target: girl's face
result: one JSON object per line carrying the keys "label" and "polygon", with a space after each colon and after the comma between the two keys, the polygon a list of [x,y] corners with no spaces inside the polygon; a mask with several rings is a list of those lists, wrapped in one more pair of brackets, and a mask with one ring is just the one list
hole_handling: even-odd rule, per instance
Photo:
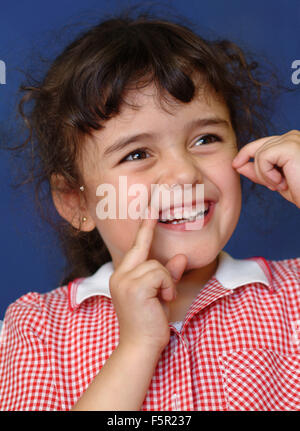
{"label": "girl's face", "polygon": [[[185,254],[188,259],[187,270],[206,266],[214,260],[230,238],[237,224],[241,208],[241,190],[239,174],[231,167],[232,161],[237,152],[236,137],[231,125],[228,107],[211,90],[200,94],[191,103],[179,104],[170,99],[171,104],[166,105],[169,112],[162,109],[156,97],[155,87],[151,85],[142,90],[128,93],[127,101],[141,106],[137,111],[124,104],[119,115],[105,123],[105,129],[95,132],[95,139],[90,139],[86,144],[82,162],[83,176],[87,199],[87,211],[84,215],[94,222],[90,227],[96,226],[108,249],[116,268],[133,243],[142,219],[99,219],[96,211],[97,203],[106,196],[96,196],[97,187],[103,183],[113,185],[116,192],[116,210],[117,216],[120,203],[127,199],[127,207],[136,196],[119,195],[119,176],[126,176],[128,189],[132,184],[142,184],[146,186],[150,203],[151,195],[151,184],[177,184],[183,189],[185,184],[191,185],[194,193],[197,184],[204,184],[204,198],[215,201],[214,211],[208,223],[199,230],[174,231],[166,228],[160,222],[156,225],[149,259],[156,259],[164,265],[175,254]],[[137,134],[142,135],[126,145],[115,148],[114,144],[122,138]]]}

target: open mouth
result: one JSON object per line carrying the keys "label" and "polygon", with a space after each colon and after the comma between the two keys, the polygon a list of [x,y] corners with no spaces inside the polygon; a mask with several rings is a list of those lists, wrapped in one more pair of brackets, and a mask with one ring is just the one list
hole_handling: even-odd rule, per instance
{"label": "open mouth", "polygon": [[[164,217],[160,212],[158,222],[163,224],[170,225],[174,225],[190,223],[200,220],[206,217],[208,214],[212,205],[212,201],[206,201],[204,206],[204,210],[197,211],[193,208],[186,210],[182,211],[182,208],[176,210],[176,208],[169,212],[171,213],[168,217]],[[184,217],[181,216],[184,215]]]}
{"label": "open mouth", "polygon": [[209,210],[208,208],[207,210],[198,212],[193,216],[186,218],[182,218],[176,219],[176,218],[168,220],[159,220],[160,223],[171,224],[181,224],[196,221],[197,219],[201,219],[201,217],[205,216],[208,214]]}

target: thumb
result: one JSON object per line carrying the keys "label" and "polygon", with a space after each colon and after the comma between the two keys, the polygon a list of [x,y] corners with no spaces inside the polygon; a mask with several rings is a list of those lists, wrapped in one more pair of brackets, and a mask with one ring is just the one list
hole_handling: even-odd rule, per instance
{"label": "thumb", "polygon": [[186,268],[188,259],[187,259],[186,255],[182,254],[177,254],[170,259],[165,266],[166,268],[170,273],[174,281],[174,282],[178,282],[181,278],[185,269]]}

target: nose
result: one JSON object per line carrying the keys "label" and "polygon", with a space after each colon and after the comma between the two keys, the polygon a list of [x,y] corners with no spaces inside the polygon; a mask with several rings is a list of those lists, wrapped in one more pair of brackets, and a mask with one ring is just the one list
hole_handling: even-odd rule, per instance
{"label": "nose", "polygon": [[[193,201],[204,201],[204,188],[203,183],[204,175],[201,167],[201,163],[191,154],[184,150],[175,150],[169,151],[161,161],[159,165],[159,174],[156,183],[159,187],[155,186],[151,191],[152,206],[162,211],[168,210],[171,206],[176,206],[189,205]],[[162,184],[167,186],[167,190],[161,189]],[[176,187],[172,188],[176,183]]]}
{"label": "nose", "polygon": [[159,184],[167,184],[169,187],[175,184],[182,185],[187,184],[192,185],[203,182],[203,174],[200,167],[196,162],[192,155],[186,155],[182,153],[178,154],[168,154],[167,159],[163,161],[162,166],[161,174],[159,180]]}

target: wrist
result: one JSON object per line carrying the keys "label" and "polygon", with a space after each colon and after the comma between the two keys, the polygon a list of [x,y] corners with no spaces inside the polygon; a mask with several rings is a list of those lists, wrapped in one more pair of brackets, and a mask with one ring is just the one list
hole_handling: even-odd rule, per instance
{"label": "wrist", "polygon": [[154,362],[156,364],[161,354],[165,347],[153,343],[149,343],[145,341],[141,342],[135,341],[134,342],[127,340],[120,340],[118,345],[116,349],[121,354],[130,359],[139,363],[139,364],[144,362],[148,363]]}

